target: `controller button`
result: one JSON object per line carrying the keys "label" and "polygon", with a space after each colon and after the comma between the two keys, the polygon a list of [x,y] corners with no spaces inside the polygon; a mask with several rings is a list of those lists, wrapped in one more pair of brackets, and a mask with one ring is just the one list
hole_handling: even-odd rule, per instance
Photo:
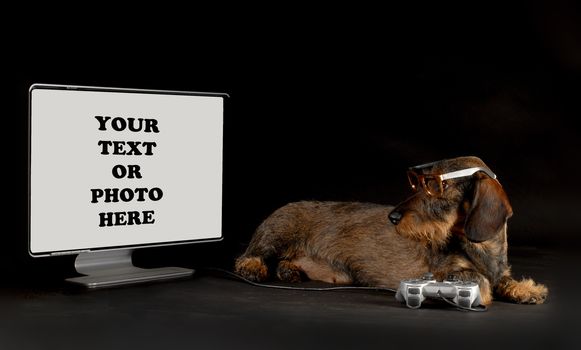
{"label": "controller button", "polygon": [[462,297],[470,297],[471,294],[470,291],[466,290],[463,290],[459,291],[459,296]]}
{"label": "controller button", "polygon": [[432,273],[428,272],[429,273],[425,273],[422,278],[424,280],[432,280],[434,275]]}
{"label": "controller button", "polygon": [[408,288],[408,292],[409,294],[413,294],[415,295],[420,294],[420,289],[415,287],[413,288]]}

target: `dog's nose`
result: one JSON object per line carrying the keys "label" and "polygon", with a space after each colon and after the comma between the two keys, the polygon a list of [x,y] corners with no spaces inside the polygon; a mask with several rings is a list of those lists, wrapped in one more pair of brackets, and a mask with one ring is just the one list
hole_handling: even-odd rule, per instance
{"label": "dog's nose", "polygon": [[396,211],[392,211],[388,216],[390,221],[395,225],[397,225],[400,221],[402,219],[402,215],[401,213]]}

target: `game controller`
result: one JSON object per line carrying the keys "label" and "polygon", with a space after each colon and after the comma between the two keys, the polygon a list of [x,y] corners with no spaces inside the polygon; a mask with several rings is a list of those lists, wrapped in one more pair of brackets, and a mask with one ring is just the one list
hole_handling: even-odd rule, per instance
{"label": "game controller", "polygon": [[408,307],[415,309],[419,308],[426,297],[435,298],[445,298],[461,308],[472,308],[481,304],[481,300],[479,287],[477,283],[459,280],[451,276],[441,282],[436,281],[431,273],[427,273],[421,279],[415,279],[405,280],[401,282],[395,296],[398,301],[405,302]]}

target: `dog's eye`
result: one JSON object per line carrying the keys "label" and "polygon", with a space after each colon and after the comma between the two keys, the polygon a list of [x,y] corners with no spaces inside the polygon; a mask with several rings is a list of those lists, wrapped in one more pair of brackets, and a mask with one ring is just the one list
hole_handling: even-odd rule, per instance
{"label": "dog's eye", "polygon": [[430,195],[441,195],[443,190],[441,186],[441,182],[437,179],[432,177],[426,177],[425,179],[425,183],[426,189]]}

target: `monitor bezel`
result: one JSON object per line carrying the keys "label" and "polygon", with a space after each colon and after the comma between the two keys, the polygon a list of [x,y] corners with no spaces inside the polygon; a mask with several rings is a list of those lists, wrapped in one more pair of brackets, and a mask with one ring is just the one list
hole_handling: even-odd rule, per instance
{"label": "monitor bezel", "polygon": [[[71,85],[53,84],[35,83],[30,86],[28,93],[28,118],[27,143],[28,147],[27,156],[27,231],[28,240],[27,245],[28,255],[34,258],[55,256],[72,255],[88,252],[108,251],[145,248],[175,246],[179,245],[214,242],[221,242],[224,238],[223,229],[224,225],[223,208],[223,191],[222,194],[222,223],[220,227],[220,236],[215,238],[186,240],[180,241],[169,241],[141,244],[116,246],[98,247],[94,247],[83,249],[66,250],[39,252],[32,252],[31,247],[31,181],[32,175],[31,171],[32,151],[32,91],[38,89],[87,91],[104,92],[129,93],[175,95],[198,96],[223,97],[223,126],[225,122],[226,98],[230,97],[228,93],[168,90],[129,88]],[[223,175],[224,169],[222,165],[222,185],[224,180]],[[224,158],[224,151],[222,148],[222,162]]]}

